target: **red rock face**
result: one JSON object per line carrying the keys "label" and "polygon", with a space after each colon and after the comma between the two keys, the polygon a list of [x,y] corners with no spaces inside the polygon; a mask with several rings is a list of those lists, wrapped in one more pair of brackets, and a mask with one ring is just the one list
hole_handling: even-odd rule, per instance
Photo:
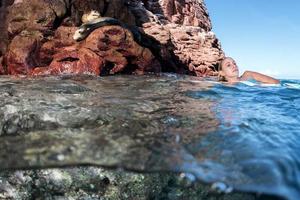
{"label": "red rock face", "polygon": [[13,2],[13,0],[4,0],[6,1],[1,1],[0,6],[0,40],[0,57],[5,54],[7,47],[8,42],[7,25],[6,19],[7,15],[7,7],[11,5]]}
{"label": "red rock face", "polygon": [[6,74],[5,73],[5,71],[3,63],[3,57],[0,57],[0,75]]}
{"label": "red rock face", "polygon": [[212,76],[217,74],[215,68],[218,63],[224,56],[220,43],[213,32],[211,32],[211,23],[204,2],[200,0],[150,0],[145,3],[145,6],[140,6],[140,9],[146,9],[161,17],[159,19],[164,25],[160,25],[153,21],[143,23],[143,28],[146,33],[154,37],[164,45],[167,49],[171,49],[171,51],[177,59],[176,72],[192,73],[198,76]]}
{"label": "red rock face", "polygon": [[51,32],[52,27],[55,27],[55,21],[64,16],[67,8],[64,1],[55,0],[51,1],[47,0],[24,0],[14,4],[10,8],[7,16],[8,28],[8,33],[11,39],[12,38],[20,33],[25,30],[30,31],[34,30],[39,31],[45,34]]}
{"label": "red rock face", "polygon": [[16,75],[19,74],[27,74],[28,71],[38,65],[38,55],[40,46],[40,42],[38,36],[33,36],[31,35],[30,37],[24,36],[16,36],[12,41],[9,46],[8,52],[6,53],[5,58],[7,66],[7,70],[8,74]]}
{"label": "red rock face", "polygon": [[102,61],[97,54],[90,50],[82,48],[78,50],[76,49],[62,49],[59,53],[55,54],[52,62],[49,67],[38,67],[33,69],[30,73],[32,75],[65,75],[63,74],[72,75],[77,75],[81,74],[92,75],[100,75],[100,68],[103,62]]}
{"label": "red rock face", "polygon": [[[149,49],[142,47],[135,42],[131,32],[130,31],[119,26],[106,26],[98,29],[94,31],[83,41],[77,44],[72,44],[71,40],[69,44],[67,37],[63,46],[71,45],[72,46],[61,48],[57,48],[57,43],[52,43],[44,44],[43,53],[47,49],[49,53],[53,55],[49,67],[37,67],[30,72],[31,75],[40,75],[81,74],[96,75],[121,73],[121,72],[142,74],[146,72],[154,71],[159,72],[161,67]],[[51,58],[46,58],[50,60]]]}
{"label": "red rock face", "polygon": [[135,18],[131,11],[130,11],[126,5],[127,1],[128,0],[111,0],[107,1],[103,0],[74,0],[72,1],[71,10],[71,16],[73,20],[77,26],[81,24],[81,18],[83,14],[83,13],[87,13],[92,10],[98,11],[98,12],[102,14],[102,16],[112,17],[118,19],[126,24],[131,25],[135,25]]}
{"label": "red rock face", "polygon": [[39,66],[47,66],[52,62],[54,54],[58,53],[65,47],[71,46],[76,44],[76,43],[73,38],[73,35],[77,28],[76,27],[72,27],[60,26],[56,31],[53,39],[42,44],[41,48],[39,52],[39,57],[40,61]]}
{"label": "red rock face", "polygon": [[211,31],[211,23],[203,0],[148,0],[145,4],[145,8],[156,14],[160,14],[161,15],[170,22],[173,23],[187,26],[191,26],[200,27],[206,31]]}
{"label": "red rock face", "polygon": [[[110,1],[100,0],[76,0],[71,2],[58,0],[24,0],[15,2],[9,9],[6,19],[8,40],[6,49],[6,44],[2,45],[3,62],[2,73],[13,74],[51,75],[66,74],[85,74],[102,75],[119,73],[134,74],[142,74],[148,72],[172,72],[204,76],[216,74],[214,68],[224,55],[217,39],[211,31],[211,23],[204,2],[200,0],[117,0]],[[72,37],[80,22],[82,15],[91,10],[96,10],[104,16],[108,16],[116,18],[128,25],[137,25],[142,33],[142,41],[135,41],[131,32],[126,28],[119,26],[108,26],[97,29],[81,42],[75,42]]]}

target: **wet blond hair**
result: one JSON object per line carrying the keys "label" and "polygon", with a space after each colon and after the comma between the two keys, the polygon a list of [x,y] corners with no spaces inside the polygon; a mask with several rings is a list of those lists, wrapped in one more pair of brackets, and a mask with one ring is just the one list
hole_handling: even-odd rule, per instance
{"label": "wet blond hair", "polygon": [[222,66],[225,60],[228,59],[232,59],[233,61],[233,58],[229,57],[225,57],[219,62],[218,67],[218,72],[219,72],[218,76],[218,80],[223,82],[227,82],[227,81],[226,77],[221,75],[220,72],[221,70],[222,72]]}

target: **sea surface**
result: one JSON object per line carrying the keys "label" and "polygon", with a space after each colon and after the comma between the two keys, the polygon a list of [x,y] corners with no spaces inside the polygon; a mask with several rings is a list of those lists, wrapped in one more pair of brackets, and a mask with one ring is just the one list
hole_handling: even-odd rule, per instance
{"label": "sea surface", "polygon": [[89,165],[121,169],[143,173],[161,171],[174,172],[192,182],[197,181],[209,184],[216,190],[227,192],[241,191],[275,195],[294,200],[300,200],[300,80],[282,80],[280,85],[266,85],[243,83],[232,85],[224,84],[207,79],[171,74],[159,74],[161,75],[90,77],[60,77],[22,78],[0,77],[0,164],[0,169],[27,169]]}

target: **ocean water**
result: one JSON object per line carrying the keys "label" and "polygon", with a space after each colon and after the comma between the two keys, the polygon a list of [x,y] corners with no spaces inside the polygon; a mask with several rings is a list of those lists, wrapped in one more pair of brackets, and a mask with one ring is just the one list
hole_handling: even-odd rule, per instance
{"label": "ocean water", "polygon": [[223,177],[219,180],[238,190],[258,192],[280,195],[288,199],[300,199],[300,127],[300,80],[281,80],[281,84],[277,85],[264,85],[248,83],[241,83],[234,85],[215,84],[213,87],[206,91],[191,91],[186,94],[192,98],[199,99],[210,99],[216,103],[212,108],[220,122],[217,130],[212,132],[200,140],[188,145],[187,148],[195,157],[199,156],[204,157],[213,171]]}
{"label": "ocean water", "polygon": [[197,181],[209,184],[215,189],[226,193],[238,191],[275,195],[294,200],[300,200],[300,80],[281,80],[281,85],[264,85],[245,83],[230,85],[194,77],[169,74],[162,75],[93,77],[62,77],[22,78],[0,77],[0,170],[25,169],[89,165],[121,169],[143,173],[157,171],[176,172],[191,182]]}

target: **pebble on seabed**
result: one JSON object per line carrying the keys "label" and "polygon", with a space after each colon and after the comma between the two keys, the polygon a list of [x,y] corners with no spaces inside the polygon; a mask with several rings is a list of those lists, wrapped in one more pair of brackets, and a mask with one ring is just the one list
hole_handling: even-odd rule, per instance
{"label": "pebble on seabed", "polygon": [[219,193],[224,193],[228,194],[226,193],[231,193],[233,190],[233,188],[229,186],[228,187],[225,183],[219,182],[215,182],[217,183],[213,183],[211,187],[211,189]]}

